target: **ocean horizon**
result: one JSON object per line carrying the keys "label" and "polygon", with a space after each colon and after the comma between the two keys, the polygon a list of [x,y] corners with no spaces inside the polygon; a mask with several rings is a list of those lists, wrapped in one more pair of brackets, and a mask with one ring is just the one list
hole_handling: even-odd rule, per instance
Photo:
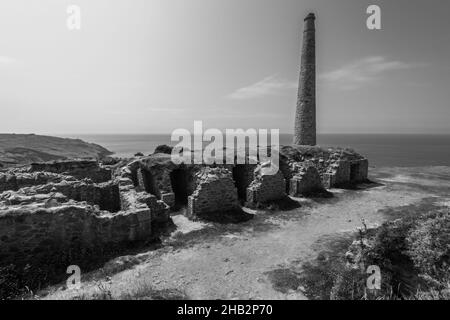
{"label": "ocean horizon", "polygon": [[[369,159],[370,166],[381,167],[404,167],[427,166],[450,166],[450,135],[408,134],[317,134],[317,145],[324,147],[344,147],[353,149]],[[139,152],[150,155],[158,145],[164,144],[174,146],[179,142],[171,142],[171,134],[71,134],[59,136],[70,138],[78,138],[85,141],[98,144],[113,152],[115,156],[124,157],[129,157]],[[292,143],[293,134],[280,134],[280,145],[288,145]]]}

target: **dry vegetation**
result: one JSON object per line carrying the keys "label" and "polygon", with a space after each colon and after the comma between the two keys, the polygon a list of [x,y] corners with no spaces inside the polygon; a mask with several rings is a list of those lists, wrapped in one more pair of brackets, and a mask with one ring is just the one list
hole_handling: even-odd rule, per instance
{"label": "dry vegetation", "polygon": [[382,273],[382,283],[381,290],[373,292],[366,290],[367,275],[364,269],[353,268],[349,265],[344,256],[345,248],[337,255],[328,259],[319,259],[314,263],[306,263],[303,267],[305,271],[303,280],[308,296],[313,299],[330,299],[334,300],[351,299],[385,299],[389,300],[406,299],[433,300],[450,299],[450,212],[448,208],[440,210],[428,212],[418,216],[411,216],[385,223],[375,230],[363,231],[359,232],[358,240],[361,244],[360,253],[357,263],[363,263],[366,267],[370,265],[378,265]]}

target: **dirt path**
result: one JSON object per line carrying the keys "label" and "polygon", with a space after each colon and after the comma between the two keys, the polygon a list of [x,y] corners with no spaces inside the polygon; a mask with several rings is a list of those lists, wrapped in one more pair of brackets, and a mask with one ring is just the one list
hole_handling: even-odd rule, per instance
{"label": "dirt path", "polygon": [[[209,223],[190,222],[180,214],[173,217],[178,229],[170,238],[166,239],[163,248],[142,254],[145,260],[132,268],[113,275],[107,285],[113,296],[119,296],[125,292],[134,292],[144,285],[149,285],[157,290],[168,289],[176,289],[182,291],[191,299],[306,299],[294,280],[280,288],[276,283],[276,271],[293,264],[298,264],[314,257],[326,245],[343,235],[353,232],[362,225],[361,218],[370,226],[401,215],[408,214],[436,205],[448,205],[450,201],[450,167],[435,167],[434,168],[382,169],[373,172],[372,178],[381,184],[358,190],[331,190],[335,196],[330,199],[296,199],[302,202],[302,206],[296,210],[281,212],[257,211],[254,219],[238,225],[221,225]],[[56,299],[76,297],[80,292],[58,289],[45,298]],[[84,282],[81,290],[84,294],[98,290],[98,285],[92,281]]]}

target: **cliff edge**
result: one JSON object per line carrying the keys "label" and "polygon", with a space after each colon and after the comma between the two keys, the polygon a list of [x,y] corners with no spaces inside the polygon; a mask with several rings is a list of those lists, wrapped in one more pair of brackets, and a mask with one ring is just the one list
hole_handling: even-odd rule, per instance
{"label": "cliff edge", "polygon": [[99,159],[105,156],[112,154],[112,152],[99,145],[83,141],[79,139],[73,139],[39,135],[31,134],[0,134],[0,167],[6,167],[29,164],[33,162],[42,162],[56,160],[80,158]]}

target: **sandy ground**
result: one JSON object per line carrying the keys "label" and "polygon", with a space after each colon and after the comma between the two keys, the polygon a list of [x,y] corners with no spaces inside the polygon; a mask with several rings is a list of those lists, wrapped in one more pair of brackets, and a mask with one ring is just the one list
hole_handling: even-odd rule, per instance
{"label": "sandy ground", "polygon": [[161,249],[144,251],[133,257],[139,263],[106,279],[90,275],[91,280],[83,280],[81,290],[64,290],[62,285],[50,288],[44,299],[66,299],[98,292],[99,285],[111,291],[112,295],[117,297],[126,292],[132,292],[146,284],[157,290],[168,289],[182,291],[189,299],[306,299],[301,287],[295,278],[280,286],[280,277],[291,269],[301,273],[298,266],[315,257],[327,247],[356,231],[363,218],[368,226],[375,226],[386,220],[422,211],[437,206],[450,206],[450,167],[415,168],[371,168],[371,179],[377,184],[363,185],[357,190],[330,190],[335,196],[329,199],[294,199],[301,202],[301,207],[290,211],[253,211],[256,215],[251,221],[234,225],[224,225],[189,221],[181,215],[174,215],[173,219],[178,228],[171,236],[164,239]]}

